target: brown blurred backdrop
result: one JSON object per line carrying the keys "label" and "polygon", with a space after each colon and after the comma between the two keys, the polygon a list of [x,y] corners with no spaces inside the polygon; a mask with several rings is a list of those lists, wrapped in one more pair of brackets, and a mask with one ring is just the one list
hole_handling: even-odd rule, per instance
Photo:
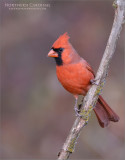
{"label": "brown blurred backdrop", "polygon": [[[112,0],[64,1],[20,0],[4,0],[1,4],[1,29],[2,45],[1,49],[2,53],[1,59],[1,105],[1,142],[0,151],[1,159],[55,159],[64,142],[75,119],[74,107],[74,99],[72,95],[63,89],[56,78],[55,61],[51,58],[47,58],[47,55],[53,43],[58,37],[60,35],[67,31],[71,37],[70,41],[74,47],[82,57],[88,61],[96,72],[103,54],[112,25],[114,16],[114,10],[112,6]],[[83,130],[78,141],[75,151],[71,157],[71,159],[123,159],[124,155],[124,119],[124,80],[124,51],[123,38],[124,30],[122,30],[120,38],[117,45],[116,51],[110,66],[108,78],[102,94],[104,98],[113,109],[117,112],[120,117],[120,121],[117,123],[112,123],[106,128],[102,129],[98,124],[94,114],[93,113],[88,124]],[[5,3],[14,4],[27,4],[31,3],[36,4],[49,4],[50,6],[45,9],[37,10],[9,10],[9,8],[5,7]]]}

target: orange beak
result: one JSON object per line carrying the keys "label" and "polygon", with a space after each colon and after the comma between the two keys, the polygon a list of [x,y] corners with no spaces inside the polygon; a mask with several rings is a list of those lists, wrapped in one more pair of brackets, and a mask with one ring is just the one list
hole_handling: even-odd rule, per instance
{"label": "orange beak", "polygon": [[48,54],[48,57],[58,57],[58,55],[54,50],[53,52],[52,48]]}

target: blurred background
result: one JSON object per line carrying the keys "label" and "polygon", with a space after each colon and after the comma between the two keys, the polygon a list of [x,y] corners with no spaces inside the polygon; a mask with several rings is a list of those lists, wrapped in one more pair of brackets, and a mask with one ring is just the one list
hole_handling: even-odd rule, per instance
{"label": "blurred background", "polygon": [[[79,54],[86,59],[96,72],[105,49],[109,34],[110,34],[114,16],[114,10],[112,6],[113,0],[63,1],[21,0],[5,0],[1,2],[1,41],[2,45],[1,49],[2,53],[1,58],[1,125],[0,130],[1,137],[0,156],[1,159],[55,159],[63,144],[75,119],[74,105],[75,101],[73,96],[63,89],[63,88],[59,83],[56,76],[55,62],[52,58],[48,58],[47,55],[53,43],[59,36],[65,32],[68,32],[70,36],[70,41]],[[102,128],[101,129],[93,112],[92,115],[87,126],[83,130],[80,136],[75,150],[70,159],[123,159],[124,155],[124,133],[125,129],[124,120],[124,87],[124,41],[123,37],[124,33],[124,29],[123,29],[117,44],[116,51],[110,65],[107,81],[102,94],[104,98],[113,109],[117,112],[120,117],[120,121],[117,123],[112,123],[106,128]],[[22,7],[16,6],[14,8],[11,4],[26,4]],[[44,5],[39,7],[38,4]]]}

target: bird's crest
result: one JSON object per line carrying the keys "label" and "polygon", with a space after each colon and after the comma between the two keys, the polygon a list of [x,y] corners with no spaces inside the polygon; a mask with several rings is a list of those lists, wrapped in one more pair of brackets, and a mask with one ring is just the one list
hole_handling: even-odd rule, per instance
{"label": "bird's crest", "polygon": [[65,47],[63,46],[67,45],[68,41],[70,37],[69,37],[67,32],[62,35],[54,42],[53,47],[56,48]]}

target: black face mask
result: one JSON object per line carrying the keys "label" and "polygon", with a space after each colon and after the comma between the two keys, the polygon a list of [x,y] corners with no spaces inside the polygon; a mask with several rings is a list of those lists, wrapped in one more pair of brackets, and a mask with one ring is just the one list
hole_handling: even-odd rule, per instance
{"label": "black face mask", "polygon": [[53,48],[52,46],[52,48],[58,55],[58,57],[54,57],[56,62],[56,65],[60,66],[63,65],[62,57],[62,53],[64,49],[65,48]]}

